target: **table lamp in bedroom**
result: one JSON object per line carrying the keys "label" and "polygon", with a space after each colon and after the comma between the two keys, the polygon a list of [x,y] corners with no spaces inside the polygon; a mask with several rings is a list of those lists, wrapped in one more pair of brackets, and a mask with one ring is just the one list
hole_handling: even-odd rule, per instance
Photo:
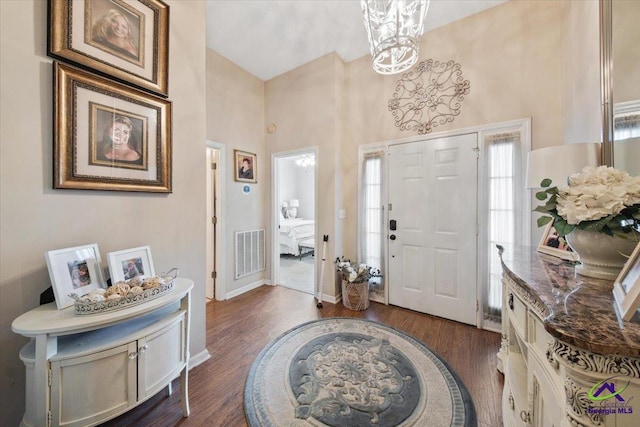
{"label": "table lamp in bedroom", "polygon": [[299,206],[299,200],[297,199],[291,199],[289,202],[289,209],[288,214],[289,212],[289,218],[296,218],[297,216],[297,209]]}

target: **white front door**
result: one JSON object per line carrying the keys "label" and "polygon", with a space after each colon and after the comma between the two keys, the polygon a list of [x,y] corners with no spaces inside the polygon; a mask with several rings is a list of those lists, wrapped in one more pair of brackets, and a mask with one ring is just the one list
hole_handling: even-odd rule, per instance
{"label": "white front door", "polygon": [[389,253],[389,269],[388,274],[389,300],[391,304],[476,326],[477,276],[477,236],[478,146],[476,133],[452,137],[394,145],[389,148]]}

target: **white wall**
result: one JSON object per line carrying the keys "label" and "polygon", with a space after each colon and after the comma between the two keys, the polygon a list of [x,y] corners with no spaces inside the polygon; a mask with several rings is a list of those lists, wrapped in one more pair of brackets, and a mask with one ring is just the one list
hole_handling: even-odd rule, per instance
{"label": "white wall", "polygon": [[303,167],[299,166],[294,162],[301,156],[292,156],[283,158],[279,160],[279,170],[280,190],[279,188],[280,206],[284,201],[288,204],[291,199],[298,199],[300,204],[297,210],[297,217],[310,220],[314,220],[315,214],[314,179],[315,167],[311,166]]}
{"label": "white wall", "polygon": [[536,148],[567,143],[599,142],[601,138],[602,123],[600,95],[599,25],[599,3],[595,1],[570,1],[562,3],[562,12],[566,24],[562,28],[563,33],[562,54],[562,92],[564,124],[563,139],[555,141],[550,138],[542,144],[538,144]]}
{"label": "white wall", "polygon": [[315,208],[314,185],[315,166],[302,167],[298,166],[296,168],[296,179],[298,183],[298,198],[300,202],[300,206],[298,209],[298,216],[310,220],[314,219]]}
{"label": "white wall", "polygon": [[[266,149],[269,154],[316,147],[317,183],[318,215],[316,220],[317,235],[329,235],[326,258],[332,260],[343,253],[343,236],[337,217],[337,212],[342,202],[341,188],[342,182],[342,170],[341,147],[342,141],[341,122],[344,116],[341,109],[342,100],[345,95],[343,72],[344,64],[336,53],[331,53],[287,73],[265,82],[265,122],[277,124],[277,131],[266,135]],[[337,295],[338,288],[332,275],[327,274],[321,287],[324,293],[332,296]]]}
{"label": "white wall", "polygon": [[617,104],[621,102],[635,101],[640,99],[640,85],[638,81],[640,73],[640,51],[637,44],[640,39],[640,26],[638,22],[640,15],[640,1],[614,1],[612,8],[612,22],[613,70],[613,102]]}
{"label": "white wall", "polygon": [[17,426],[24,410],[24,367],[18,357],[19,350],[28,340],[12,332],[10,326],[14,318],[38,305],[40,293],[50,286],[44,255],[45,251],[90,243],[98,243],[105,265],[107,252],[150,244],[156,270],[161,271],[175,266],[180,268],[180,275],[194,280],[190,350],[193,357],[206,350],[205,318],[205,163],[203,159],[206,135],[205,114],[205,4],[201,1],[166,1],[170,6],[170,31],[169,98],[173,103],[173,194],[155,194],[52,189],[53,129],[52,102],[52,59],[46,56],[47,24],[47,1],[0,1],[0,326],[0,425]]}
{"label": "white wall", "polygon": [[293,199],[298,198],[297,189],[298,191],[298,186],[296,174],[296,167],[293,158],[289,157],[278,159],[279,189],[279,206],[282,206],[285,202],[289,207],[290,200]]}
{"label": "white wall", "polygon": [[[220,159],[226,164],[226,204],[222,207],[226,225],[226,236],[227,246],[225,265],[226,277],[220,278],[224,283],[225,294],[233,294],[261,284],[270,276],[270,258],[267,253],[267,266],[266,271],[235,279],[234,232],[251,229],[268,229],[266,217],[270,203],[270,161],[265,152],[264,83],[217,53],[207,48],[206,53],[206,106],[207,138],[225,145],[226,159]],[[234,181],[233,155],[235,149],[257,154],[257,165],[254,166],[258,182],[251,185],[251,193],[247,195],[242,192],[243,183]],[[267,231],[266,248],[270,247],[271,234]]]}

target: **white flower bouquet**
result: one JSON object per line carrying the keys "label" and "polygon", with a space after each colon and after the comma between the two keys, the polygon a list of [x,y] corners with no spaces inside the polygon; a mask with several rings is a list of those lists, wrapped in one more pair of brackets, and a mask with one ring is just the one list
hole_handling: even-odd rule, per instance
{"label": "white flower bouquet", "polygon": [[352,262],[344,257],[342,259],[338,258],[336,260],[337,269],[341,274],[343,280],[353,283],[357,283],[368,282],[373,277],[380,277],[380,271],[369,266],[363,263]]}
{"label": "white flower bouquet", "polygon": [[608,235],[637,240],[636,230],[640,222],[640,177],[631,177],[628,173],[606,166],[586,167],[579,173],[569,176],[568,185],[564,187],[551,186],[551,179],[544,179],[541,184],[544,190],[536,193],[536,198],[546,204],[533,209],[545,215],[537,219],[538,226],[543,226],[553,220],[553,224],[559,236],[563,237],[572,232],[576,228],[585,230],[602,232]]}

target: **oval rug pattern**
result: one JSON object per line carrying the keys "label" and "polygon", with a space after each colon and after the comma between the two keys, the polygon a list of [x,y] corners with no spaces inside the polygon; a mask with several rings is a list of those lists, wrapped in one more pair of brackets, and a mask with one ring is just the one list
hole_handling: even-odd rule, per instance
{"label": "oval rug pattern", "polygon": [[465,386],[444,360],[419,341],[394,328],[367,320],[354,318],[328,318],[305,323],[288,331],[267,345],[254,361],[245,385],[245,413],[249,427],[268,426],[381,426],[477,426],[477,419],[473,402]]}

